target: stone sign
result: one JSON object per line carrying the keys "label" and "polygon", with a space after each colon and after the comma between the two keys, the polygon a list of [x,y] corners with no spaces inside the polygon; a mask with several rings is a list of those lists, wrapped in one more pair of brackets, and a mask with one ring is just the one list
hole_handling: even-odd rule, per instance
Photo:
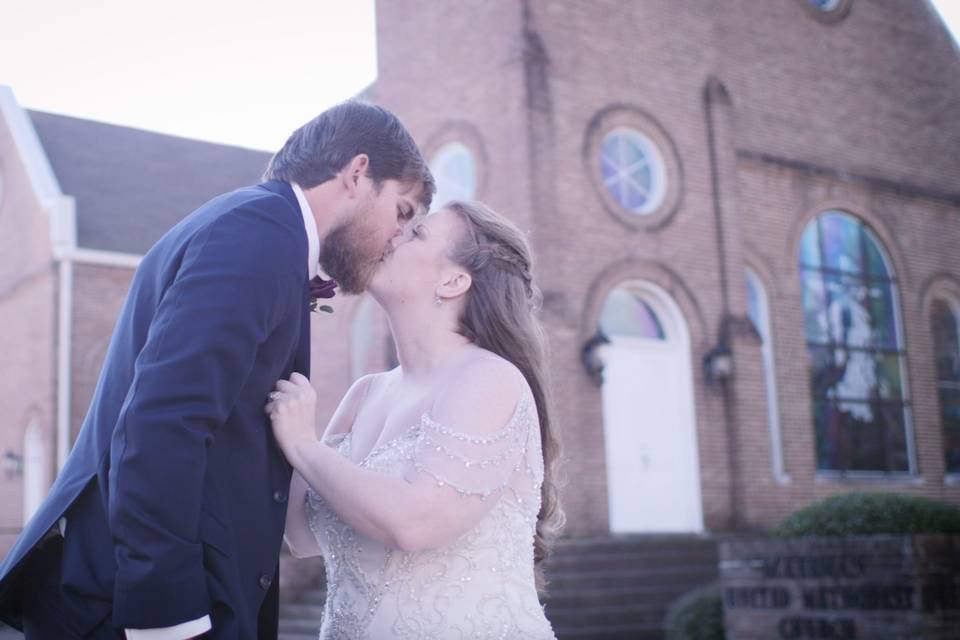
{"label": "stone sign", "polygon": [[729,540],[720,543],[720,575],[727,640],[881,640],[960,639],[960,536],[923,535],[919,536],[867,536],[863,537]]}

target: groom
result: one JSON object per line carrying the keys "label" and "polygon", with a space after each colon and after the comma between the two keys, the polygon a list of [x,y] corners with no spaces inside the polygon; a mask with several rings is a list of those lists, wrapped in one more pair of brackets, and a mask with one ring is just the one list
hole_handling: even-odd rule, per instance
{"label": "groom", "polygon": [[263,406],[276,381],[296,371],[310,376],[310,283],[320,263],[346,293],[360,293],[408,219],[429,206],[434,190],[433,178],[410,135],[393,114],[376,106],[349,101],[328,110],[293,133],[271,161],[262,184],[219,196],[192,213],[167,233],[143,258],[121,312],[92,401],[73,450],[48,496],[0,566],[0,618],[34,638],[82,638],[181,639],[205,634],[224,640],[276,638],[278,605],[277,573],[291,470],[272,437]]}

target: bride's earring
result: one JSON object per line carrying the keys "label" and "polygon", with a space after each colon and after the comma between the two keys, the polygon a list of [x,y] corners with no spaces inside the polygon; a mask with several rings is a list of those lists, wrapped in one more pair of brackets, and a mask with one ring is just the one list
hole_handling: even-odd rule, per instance
{"label": "bride's earring", "polygon": [[440,298],[438,293],[435,293],[435,298],[434,296],[433,304],[438,307],[441,306],[442,302],[441,298]]}

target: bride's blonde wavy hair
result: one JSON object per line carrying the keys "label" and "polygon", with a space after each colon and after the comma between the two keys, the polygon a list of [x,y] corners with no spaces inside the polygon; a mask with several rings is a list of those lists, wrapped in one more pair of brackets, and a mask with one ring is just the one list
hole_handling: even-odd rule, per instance
{"label": "bride's blonde wavy hair", "polygon": [[547,344],[544,332],[538,317],[542,296],[534,281],[532,253],[525,235],[510,221],[480,202],[450,201],[443,208],[458,214],[465,223],[466,232],[455,244],[449,259],[470,272],[472,281],[460,320],[459,332],[478,346],[498,355],[517,366],[531,388],[538,412],[545,471],[534,544],[535,567],[538,590],[542,592],[546,584],[541,565],[549,550],[549,542],[563,525],[564,517],[558,501],[555,479],[555,469],[559,451],[558,441],[551,428],[548,386],[546,371]]}

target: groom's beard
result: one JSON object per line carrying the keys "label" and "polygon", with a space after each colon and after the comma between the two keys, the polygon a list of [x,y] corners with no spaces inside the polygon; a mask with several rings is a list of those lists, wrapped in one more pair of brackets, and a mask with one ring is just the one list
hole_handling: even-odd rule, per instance
{"label": "groom's beard", "polygon": [[320,263],[325,273],[337,281],[340,291],[349,294],[359,294],[365,290],[379,265],[386,249],[376,245],[376,230],[369,220],[367,211],[358,211],[335,227],[326,235],[320,250]]}

